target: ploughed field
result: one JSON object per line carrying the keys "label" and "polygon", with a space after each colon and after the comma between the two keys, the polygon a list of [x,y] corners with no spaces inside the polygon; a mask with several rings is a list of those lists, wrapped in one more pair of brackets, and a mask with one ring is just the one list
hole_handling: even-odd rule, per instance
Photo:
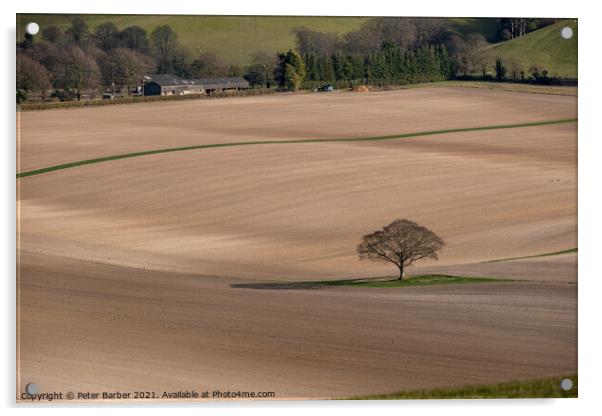
{"label": "ploughed field", "polygon": [[[515,128],[451,133],[379,141],[267,144],[209,148],[143,156],[73,167],[18,179],[19,331],[19,392],[27,382],[37,382],[44,391],[170,389],[275,391],[276,398],[337,397],[502,381],[576,373],[576,254],[484,263],[489,260],[528,256],[577,247],[577,149],[576,122]],[[541,122],[576,118],[576,97],[453,88],[424,88],[401,91],[360,94],[286,95],[111,106],[101,108],[20,112],[18,172],[99,157],[172,147],[238,142],[360,138],[426,131]],[[360,237],[400,217],[427,225],[447,242],[438,262],[425,262],[408,272],[431,271],[455,275],[505,277],[521,281],[386,289],[342,287],[272,289],[254,284],[394,275],[396,270],[388,265],[359,262],[354,251]]]}

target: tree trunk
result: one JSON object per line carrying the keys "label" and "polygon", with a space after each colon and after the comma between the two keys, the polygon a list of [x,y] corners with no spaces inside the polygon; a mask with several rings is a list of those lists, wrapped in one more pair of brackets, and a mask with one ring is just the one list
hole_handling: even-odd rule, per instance
{"label": "tree trunk", "polygon": [[400,267],[399,265],[400,274],[398,280],[402,280],[405,276],[405,272],[403,264]]}

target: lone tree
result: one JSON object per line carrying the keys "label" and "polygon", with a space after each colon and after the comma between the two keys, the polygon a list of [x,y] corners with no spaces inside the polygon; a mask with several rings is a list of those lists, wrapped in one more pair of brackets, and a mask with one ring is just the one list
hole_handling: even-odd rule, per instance
{"label": "lone tree", "polygon": [[357,250],[360,260],[366,260],[388,262],[395,264],[399,269],[399,280],[402,280],[405,275],[405,268],[411,265],[414,261],[426,258],[437,259],[437,251],[441,249],[445,244],[443,240],[432,231],[411,221],[403,219],[399,219],[386,226],[381,230],[366,235],[362,237],[362,242],[358,245]]}

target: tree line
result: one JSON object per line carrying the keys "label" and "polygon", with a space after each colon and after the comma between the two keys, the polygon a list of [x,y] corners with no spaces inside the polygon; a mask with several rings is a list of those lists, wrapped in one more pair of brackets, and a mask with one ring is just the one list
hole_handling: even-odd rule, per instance
{"label": "tree line", "polygon": [[408,50],[404,50],[395,45],[384,45],[380,50],[365,55],[337,52],[332,55],[323,55],[312,53],[304,55],[307,77],[306,85],[312,85],[311,81],[334,83],[341,86],[352,86],[356,84],[387,85],[400,85],[424,82],[439,81],[452,78],[453,67],[445,45],[428,45]]}
{"label": "tree line", "polygon": [[242,75],[243,70],[235,66],[229,66],[218,56],[209,52],[200,52],[195,55],[181,46],[176,32],[168,25],[157,26],[150,34],[144,29],[138,26],[130,26],[120,30],[110,21],[102,23],[92,30],[84,19],[75,17],[64,31],[59,26],[48,26],[41,31],[41,40],[26,33],[25,39],[17,43],[17,101],[24,101],[31,92],[38,92],[43,99],[49,95],[63,99],[80,99],[86,91],[97,91],[102,87],[117,87],[127,96],[132,88],[141,84],[143,75],[150,73],[171,73],[188,78],[206,78]]}
{"label": "tree line", "polygon": [[[483,34],[475,33],[461,36],[450,29],[448,20],[433,18],[375,18],[369,20],[357,30],[343,35],[315,31],[302,27],[293,28],[297,47],[284,52],[257,50],[252,53],[250,64],[244,68],[229,64],[216,54],[200,50],[192,52],[181,45],[176,32],[168,25],[157,26],[150,33],[138,26],[130,26],[120,30],[114,23],[107,21],[91,29],[83,18],[74,18],[65,30],[57,26],[48,26],[42,30],[41,39],[27,35],[17,46],[17,101],[24,101],[31,92],[38,92],[42,98],[53,96],[61,100],[80,99],[84,93],[110,87],[117,88],[127,96],[134,87],[141,85],[143,75],[149,73],[171,73],[188,79],[234,76],[242,76],[254,87],[287,89],[314,88],[322,83],[331,83],[343,88],[361,83],[378,85],[418,83],[479,75],[485,79],[494,73],[497,79],[531,79],[544,80],[548,77],[545,69],[540,66],[523,67],[522,63],[515,58],[493,63],[486,51],[489,43]],[[518,36],[539,25],[549,23],[544,19],[499,19],[501,37],[504,30],[509,30],[511,37]]]}
{"label": "tree line", "polygon": [[[293,29],[296,39],[296,47],[305,62],[306,81],[303,86],[310,87],[325,81],[343,87],[361,83],[380,85],[408,84],[457,78],[468,79],[490,79],[542,83],[562,83],[568,81],[550,77],[545,67],[535,63],[525,64],[519,57],[513,56],[502,58],[492,55],[489,40],[481,33],[472,33],[461,36],[451,29],[448,20],[437,18],[375,18],[366,22],[359,30],[348,33],[342,36],[334,33],[324,33],[301,27]],[[501,37],[517,37],[537,28],[553,23],[554,19],[496,19]],[[510,35],[504,35],[506,30],[511,30]]]}

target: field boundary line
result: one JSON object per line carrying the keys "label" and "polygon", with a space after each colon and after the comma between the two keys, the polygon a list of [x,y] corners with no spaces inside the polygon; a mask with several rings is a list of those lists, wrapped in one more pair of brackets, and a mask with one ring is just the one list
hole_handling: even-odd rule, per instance
{"label": "field boundary line", "polygon": [[233,142],[176,147],[121,154],[102,157],[71,162],[28,171],[20,172],[15,175],[17,179],[70,168],[91,164],[123,159],[157,154],[210,148],[276,144],[288,144],[309,143],[332,142],[377,141],[417,137],[443,134],[478,131],[531,127],[558,124],[577,122],[577,118],[571,118],[525,123],[496,125],[425,131],[382,136],[347,138],[316,139],[269,140],[263,141]]}
{"label": "field boundary line", "polygon": [[522,256],[518,257],[504,258],[485,261],[481,263],[492,263],[510,261],[516,260],[529,259],[543,257],[555,256],[560,255],[574,253],[578,253],[578,247],[573,247],[575,248],[571,248],[553,252],[543,253],[532,255]]}

